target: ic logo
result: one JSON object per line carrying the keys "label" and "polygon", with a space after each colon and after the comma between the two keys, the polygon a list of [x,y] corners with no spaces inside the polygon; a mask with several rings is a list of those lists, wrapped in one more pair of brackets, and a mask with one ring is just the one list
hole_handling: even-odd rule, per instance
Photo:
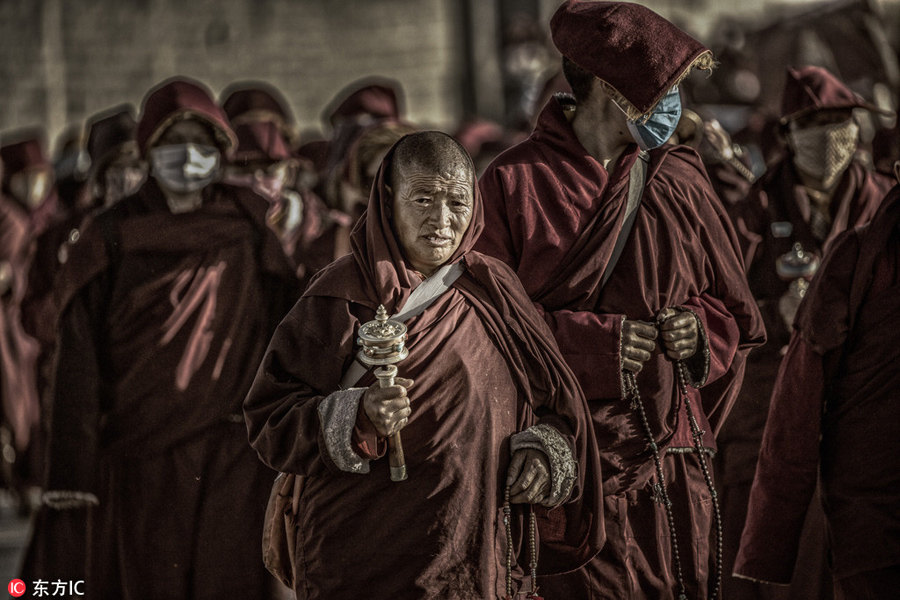
{"label": "ic logo", "polygon": [[8,587],[8,591],[11,596],[16,597],[20,597],[24,595],[26,591],[26,586],[25,582],[19,579],[14,579],[9,582]]}

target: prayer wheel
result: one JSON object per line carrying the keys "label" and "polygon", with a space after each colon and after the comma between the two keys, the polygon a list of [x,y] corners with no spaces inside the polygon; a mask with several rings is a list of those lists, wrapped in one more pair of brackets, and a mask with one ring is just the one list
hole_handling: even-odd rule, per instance
{"label": "prayer wheel", "polygon": [[[375,319],[364,324],[359,328],[357,341],[361,348],[358,357],[359,361],[368,366],[378,366],[374,373],[378,380],[381,388],[393,386],[397,371],[396,364],[407,357],[409,352],[405,345],[407,337],[407,328],[402,322],[389,319],[383,304],[377,310]],[[402,481],[407,479],[407,474],[400,433],[398,432],[388,438],[391,481]]]}

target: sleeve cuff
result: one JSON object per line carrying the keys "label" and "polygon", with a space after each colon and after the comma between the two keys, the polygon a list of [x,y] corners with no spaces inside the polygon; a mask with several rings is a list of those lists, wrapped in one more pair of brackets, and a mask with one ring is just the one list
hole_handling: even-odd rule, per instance
{"label": "sleeve cuff", "polygon": [[553,427],[545,424],[538,424],[511,436],[510,443],[511,453],[523,449],[539,449],[548,457],[550,464],[551,488],[550,495],[541,502],[543,506],[554,507],[564,502],[570,495],[576,481],[576,464],[570,448],[562,434]]}
{"label": "sleeve cuff", "polygon": [[80,508],[99,505],[99,501],[96,495],[92,493],[75,491],[47,491],[42,496],[42,503],[54,509],[61,510]]}
{"label": "sleeve cuff", "polygon": [[361,457],[354,451],[353,435],[356,424],[360,401],[367,388],[351,388],[332,393],[321,401],[318,408],[319,419],[327,452],[336,467],[342,471],[353,473],[365,474],[370,472],[369,460]]}

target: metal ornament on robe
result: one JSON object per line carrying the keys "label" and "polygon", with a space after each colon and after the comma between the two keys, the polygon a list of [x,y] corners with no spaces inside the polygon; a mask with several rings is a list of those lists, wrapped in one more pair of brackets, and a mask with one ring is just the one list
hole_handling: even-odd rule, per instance
{"label": "metal ornament on robe", "polygon": [[819,264],[819,259],[816,254],[804,250],[800,242],[795,242],[791,251],[778,257],[776,261],[776,272],[782,280],[790,282],[789,289],[779,300],[779,312],[783,319],[787,328],[791,330],[793,322],[801,301],[809,287],[809,283],[817,271]]}
{"label": "metal ornament on robe", "polygon": [[[384,306],[380,304],[375,319],[364,324],[359,329],[357,342],[362,347],[357,357],[359,361],[368,366],[379,366],[374,373],[378,380],[381,388],[393,386],[397,371],[395,364],[406,358],[409,352],[405,345],[407,337],[407,328],[402,322],[388,319]],[[402,481],[407,479],[407,473],[400,433],[399,431],[388,438],[391,481]]]}

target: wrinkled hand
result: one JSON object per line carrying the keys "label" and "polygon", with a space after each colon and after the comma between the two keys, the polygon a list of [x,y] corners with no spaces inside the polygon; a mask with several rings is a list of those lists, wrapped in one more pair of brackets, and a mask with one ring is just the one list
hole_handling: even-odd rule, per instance
{"label": "wrinkled hand", "polygon": [[622,368],[637,374],[642,369],[643,363],[650,359],[651,353],[656,348],[657,329],[654,324],[633,320],[624,320],[622,327]]}
{"label": "wrinkled hand", "polygon": [[668,356],[674,360],[684,360],[691,357],[696,353],[699,341],[699,328],[696,317],[693,313],[686,311],[680,311],[674,308],[665,308],[658,314],[659,332],[662,344]]}
{"label": "wrinkled hand", "polygon": [[511,487],[510,492],[510,503],[538,504],[550,495],[551,485],[550,467],[548,457],[540,450],[528,448],[518,450],[514,453],[508,470],[507,485]]}
{"label": "wrinkled hand", "polygon": [[365,412],[377,431],[378,435],[386,438],[400,431],[407,423],[411,412],[407,389],[413,385],[414,380],[397,377],[394,385],[386,388],[380,388],[378,381],[368,388],[363,396],[362,401]]}

